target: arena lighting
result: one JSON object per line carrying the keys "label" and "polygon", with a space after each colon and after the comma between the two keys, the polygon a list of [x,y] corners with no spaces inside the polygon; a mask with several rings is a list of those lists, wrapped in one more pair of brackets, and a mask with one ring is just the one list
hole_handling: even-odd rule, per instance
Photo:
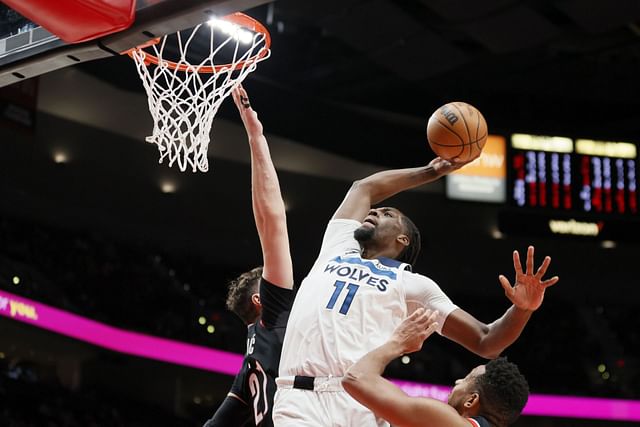
{"label": "arena lighting", "polygon": [[635,159],[637,156],[637,148],[635,144],[624,142],[615,142],[599,141],[584,139],[576,139],[575,152],[579,154],[583,154],[595,156],[613,157],[620,158]]}
{"label": "arena lighting", "polygon": [[616,247],[617,245],[618,244],[614,241],[610,240],[603,240],[600,245],[601,245],[602,248],[607,249],[612,249]]}
{"label": "arena lighting", "polygon": [[204,325],[206,322],[206,318],[204,316],[200,316],[198,319],[198,323],[201,325]]}
{"label": "arena lighting", "polygon": [[573,152],[573,142],[570,138],[553,136],[542,136],[523,134],[513,134],[511,138],[511,144],[513,148],[525,150],[532,150],[552,152],[567,153]]}
{"label": "arena lighting", "polygon": [[[243,355],[226,352],[124,330],[110,326],[0,290],[0,315],[111,350],[126,354],[152,359],[229,375],[237,375],[242,365]],[[567,418],[598,419],[624,421],[640,421],[640,400],[629,400],[531,394],[522,415],[545,416]],[[424,396],[446,401],[451,387],[395,380],[391,380],[398,386],[411,396]]]}
{"label": "arena lighting", "polygon": [[215,331],[215,327],[212,325],[208,325],[207,327],[207,331],[209,334],[213,334]]}
{"label": "arena lighting", "polygon": [[58,164],[62,164],[68,162],[68,156],[65,152],[59,151],[57,151],[53,153],[53,158],[54,162]]}
{"label": "arena lighting", "polygon": [[160,187],[161,191],[166,194],[170,194],[175,192],[176,190],[176,185],[174,182],[168,181],[162,181]]}
{"label": "arena lighting", "polygon": [[493,228],[491,231],[491,234],[492,238],[497,239],[502,239],[504,238],[504,234],[497,228]]}
{"label": "arena lighting", "polygon": [[20,278],[18,276],[14,276],[12,279],[12,283],[15,285],[19,285],[20,283]]}
{"label": "arena lighting", "polygon": [[246,30],[240,26],[224,20],[213,17],[206,22],[210,27],[214,28],[218,28],[223,33],[231,36],[235,39],[245,44],[251,43],[253,39],[253,35],[250,31]]}
{"label": "arena lighting", "polygon": [[411,360],[409,356],[405,355],[401,358],[401,362],[406,365],[410,363]]}

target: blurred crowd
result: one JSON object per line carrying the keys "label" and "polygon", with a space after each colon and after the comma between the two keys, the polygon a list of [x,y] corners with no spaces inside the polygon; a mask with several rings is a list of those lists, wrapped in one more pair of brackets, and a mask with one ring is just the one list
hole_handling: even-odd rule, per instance
{"label": "blurred crowd", "polygon": [[[0,253],[0,288],[96,320],[118,327],[184,341],[216,347],[228,345],[230,350],[243,352],[244,339],[234,340],[242,323],[224,308],[227,282],[241,272],[210,264],[192,257],[172,257],[140,244],[119,244],[95,233],[83,233],[43,226],[29,222],[2,218],[0,222],[0,239],[3,243]],[[208,325],[214,326],[215,334],[207,331]]]}
{"label": "blurred crowd", "polygon": [[193,427],[200,424],[178,418],[160,408],[130,401],[103,391],[85,389],[80,392],[69,391],[59,385],[39,381],[36,372],[24,366],[10,368],[0,364],[0,425],[7,427],[158,427]]}

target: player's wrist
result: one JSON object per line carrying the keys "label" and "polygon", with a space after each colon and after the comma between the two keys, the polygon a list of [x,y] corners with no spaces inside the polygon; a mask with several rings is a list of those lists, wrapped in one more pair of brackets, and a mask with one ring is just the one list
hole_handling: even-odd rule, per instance
{"label": "player's wrist", "polygon": [[437,167],[430,163],[430,164],[424,167],[423,175],[424,174],[423,180],[425,183],[429,183],[437,180],[447,174],[445,173],[444,173]]}
{"label": "player's wrist", "polygon": [[399,357],[408,352],[404,345],[403,341],[396,337],[391,337],[391,339],[383,346],[387,355],[392,359]]}
{"label": "player's wrist", "polygon": [[518,312],[525,315],[530,315],[537,309],[533,308],[532,309],[529,305],[523,304],[515,304],[514,302],[514,309]]}

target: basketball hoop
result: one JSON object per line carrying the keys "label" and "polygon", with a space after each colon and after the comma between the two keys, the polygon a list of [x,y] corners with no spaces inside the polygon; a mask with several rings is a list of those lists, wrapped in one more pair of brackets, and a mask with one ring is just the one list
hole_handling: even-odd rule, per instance
{"label": "basketball hoop", "polygon": [[[258,62],[268,58],[270,54],[270,34],[261,23],[242,13],[235,13],[221,18],[213,19],[192,29],[186,36],[181,32],[152,40],[127,52],[134,60],[148,96],[149,109],[154,121],[153,133],[145,141],[157,144],[160,154],[160,164],[167,158],[169,167],[177,162],[181,171],[191,168],[193,172],[199,171],[206,172],[209,168],[207,155],[213,118],[222,102],[257,66]],[[198,52],[198,48],[207,50],[204,54]]]}

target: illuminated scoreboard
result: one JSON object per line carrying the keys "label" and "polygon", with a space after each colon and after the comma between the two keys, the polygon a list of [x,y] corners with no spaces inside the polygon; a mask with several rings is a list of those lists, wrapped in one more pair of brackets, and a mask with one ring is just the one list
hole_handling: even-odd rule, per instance
{"label": "illuminated scoreboard", "polygon": [[513,134],[511,141],[509,201],[513,206],[558,211],[610,215],[638,215],[637,168],[637,150],[634,144],[619,142],[605,142],[579,139],[575,141],[569,138],[536,136],[520,134]]}
{"label": "illuminated scoreboard", "polygon": [[638,209],[637,145],[625,142],[610,142],[558,137],[515,134],[510,137],[507,159],[507,208],[499,213],[499,223],[501,231],[521,233],[529,235],[570,235],[594,237],[601,240],[625,240],[640,241],[640,216]]}

